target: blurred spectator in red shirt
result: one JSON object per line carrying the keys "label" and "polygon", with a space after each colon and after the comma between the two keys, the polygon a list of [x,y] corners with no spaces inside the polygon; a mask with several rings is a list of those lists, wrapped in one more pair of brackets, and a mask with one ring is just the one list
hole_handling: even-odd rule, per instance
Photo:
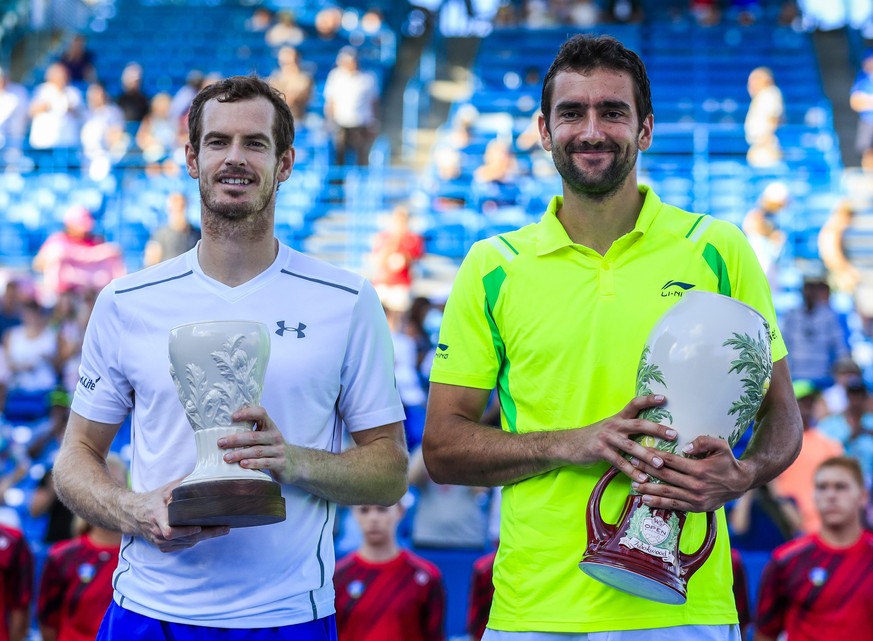
{"label": "blurred spectator in red shirt", "polygon": [[32,597],[34,568],[32,555],[22,533],[0,524],[0,641],[25,641],[29,627],[29,609]]}
{"label": "blurred spectator in red shirt", "polygon": [[410,291],[413,280],[412,267],[424,254],[424,242],[422,237],[409,228],[409,211],[404,205],[398,205],[393,209],[387,228],[377,234],[370,258],[372,271],[371,280],[384,304],[391,309],[399,311],[407,310],[411,301]]}
{"label": "blurred spectator in red shirt", "polygon": [[343,558],[337,563],[334,580],[336,592],[336,617],[339,641],[384,641],[388,640],[419,641],[443,641],[444,635],[445,596],[441,574],[435,565],[397,546],[396,532],[405,510],[398,504],[388,507],[368,505],[352,507],[353,513],[363,533],[363,543],[359,550]]}
{"label": "blurred spectator in red shirt", "polygon": [[480,641],[485,631],[494,594],[493,580],[493,566],[497,551],[494,551],[477,559],[474,563],[471,581],[467,619],[467,631],[473,641]]}
{"label": "blurred spectator in red shirt", "polygon": [[843,640],[870,641],[873,637],[873,629],[870,602],[873,597],[873,575],[869,570],[873,562],[873,534],[865,529],[861,514],[869,501],[860,466],[854,458],[837,457],[824,460],[814,471],[814,506],[821,519],[821,530],[787,543],[774,551],[773,557],[763,571],[758,597],[756,641],[769,641],[785,638],[795,641]]}
{"label": "blurred spectator in red shirt", "polygon": [[[121,533],[90,525],[77,518],[84,533],[70,540],[57,543],[50,549],[42,574],[38,600],[38,620],[43,641],[94,641],[104,615],[112,599],[112,576],[116,567],[121,538]],[[126,468],[117,456],[111,456],[107,460],[114,479],[120,485],[126,485]]]}

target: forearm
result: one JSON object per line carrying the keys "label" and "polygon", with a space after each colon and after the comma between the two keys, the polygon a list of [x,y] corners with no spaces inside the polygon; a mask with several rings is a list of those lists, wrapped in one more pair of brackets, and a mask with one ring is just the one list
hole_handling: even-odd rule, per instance
{"label": "forearm", "polygon": [[633,398],[619,413],[587,426],[556,426],[552,429],[521,433],[507,432],[479,423],[489,397],[489,390],[434,383],[431,386],[422,448],[429,473],[435,482],[475,486],[498,486],[507,485],[569,465],[584,467],[603,462],[613,465],[629,477],[639,481],[646,478],[629,459],[645,460],[657,468],[664,463],[653,451],[633,440],[638,434],[673,440],[677,434],[669,428],[637,417],[643,409],[663,404],[664,396],[652,395]]}
{"label": "forearm", "polygon": [[71,510],[93,525],[116,531],[131,534],[139,533],[138,523],[133,516],[134,492],[117,484],[111,477],[103,454],[92,449],[81,443],[73,443],[65,442],[54,466],[54,477],[55,487],[59,497]]}
{"label": "forearm", "polygon": [[772,422],[766,421],[756,426],[752,437],[740,461],[751,471],[751,483],[748,489],[753,489],[761,486],[772,480],[788,467],[796,458],[800,450],[801,436],[794,433],[793,427],[781,422]]}
{"label": "forearm", "polygon": [[787,468],[796,458],[800,451],[802,440],[802,423],[795,399],[785,358],[774,364],[771,386],[757,421],[750,441],[741,459],[742,463],[750,475],[750,489],[758,487],[770,481]]}
{"label": "forearm", "polygon": [[407,490],[407,474],[408,456],[404,447],[392,439],[381,438],[360,446],[354,447],[338,454],[286,444],[289,476],[285,481],[330,501],[346,505],[359,504],[382,505],[388,506],[397,503]]}
{"label": "forearm", "polygon": [[433,431],[424,430],[423,447],[424,459],[430,474],[435,482],[475,486],[499,486],[508,485],[559,468],[563,463],[552,454],[558,435],[553,432],[539,432],[522,434],[510,433],[460,417],[443,420],[438,438]]}

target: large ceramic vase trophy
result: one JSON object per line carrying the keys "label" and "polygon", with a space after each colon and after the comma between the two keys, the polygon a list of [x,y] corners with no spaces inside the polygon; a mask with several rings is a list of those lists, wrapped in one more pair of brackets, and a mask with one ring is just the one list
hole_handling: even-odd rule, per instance
{"label": "large ceramic vase trophy", "polygon": [[285,519],[285,502],[279,485],[266,472],[246,469],[235,463],[229,464],[223,460],[224,451],[216,444],[220,437],[252,430],[253,424],[231,421],[232,414],[245,405],[259,405],[270,351],[269,332],[264,324],[247,321],[210,321],[182,325],[171,330],[169,340],[170,371],[186,415],[194,430],[197,458],[195,469],[173,490],[169,510],[170,526],[186,525],[244,527],[274,523]]}
{"label": "large ceramic vase trophy", "polygon": [[[664,314],[650,333],[638,366],[636,395],[663,394],[668,399],[665,405],[644,410],[639,416],[674,428],[679,434],[674,442],[646,436],[637,439],[644,445],[664,451],[678,452],[700,435],[710,435],[725,439],[733,446],[754,419],[769,386],[772,369],[769,326],[765,319],[754,309],[735,299],[709,292],[692,290],[684,294],[683,299]],[[587,514],[588,546],[579,566],[586,574],[619,590],[651,600],[669,604],[685,604],[687,580],[705,563],[714,545],[716,536],[715,512],[708,512],[706,534],[698,550],[692,554],[680,552],[679,542],[686,516],[686,512],[651,508],[643,503],[641,494],[631,491],[617,524],[605,524],[600,511],[601,498],[608,484],[619,472],[612,467],[597,483],[589,501]]]}

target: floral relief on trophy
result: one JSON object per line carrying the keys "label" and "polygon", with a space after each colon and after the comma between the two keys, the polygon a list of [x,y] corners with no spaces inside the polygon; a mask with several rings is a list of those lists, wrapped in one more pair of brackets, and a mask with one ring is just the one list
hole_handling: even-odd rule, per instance
{"label": "floral relief on trophy", "polygon": [[233,424],[232,414],[243,406],[255,404],[260,392],[259,385],[255,375],[257,360],[250,357],[241,346],[246,339],[245,335],[240,334],[228,337],[221,350],[212,351],[210,355],[223,380],[215,382],[210,385],[206,371],[196,363],[186,363],[185,368],[185,378],[191,394],[187,393],[172,364],[170,370],[186,415],[195,431],[216,426],[228,426]]}
{"label": "floral relief on trophy", "polygon": [[732,405],[728,415],[736,415],[735,429],[727,438],[729,444],[733,447],[748,427],[754,420],[770,385],[772,370],[771,345],[769,335],[753,337],[747,334],[742,335],[734,333],[733,338],[726,340],[723,346],[729,346],[739,353],[739,357],[732,361],[729,372],[743,375],[742,381],[743,393]]}
{"label": "floral relief on trophy", "polygon": [[[668,387],[661,369],[655,363],[648,361],[651,350],[650,345],[646,345],[642,352],[637,372],[636,389],[636,396],[650,395],[654,393],[651,387],[652,382],[657,383],[665,388]],[[673,425],[673,415],[663,406],[648,408],[640,412],[639,417],[657,423],[665,425]],[[660,451],[675,452],[675,443],[647,435],[639,438],[637,442],[647,447],[654,447]]]}

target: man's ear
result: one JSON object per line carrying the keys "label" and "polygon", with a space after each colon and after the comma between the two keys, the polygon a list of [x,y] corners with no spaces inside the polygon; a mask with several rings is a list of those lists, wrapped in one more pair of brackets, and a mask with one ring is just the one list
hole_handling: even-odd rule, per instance
{"label": "man's ear", "polygon": [[638,146],[641,152],[650,149],[653,139],[653,125],[654,118],[653,114],[649,114],[644,120],[638,136]]}
{"label": "man's ear", "polygon": [[294,148],[290,147],[282,156],[279,160],[279,164],[277,172],[277,188],[279,183],[283,182],[288,179],[291,175],[293,168],[296,152]]}
{"label": "man's ear", "polygon": [[191,146],[190,142],[186,142],[185,147],[185,151],[186,169],[190,177],[195,179],[199,178],[199,171],[196,154]]}
{"label": "man's ear", "polygon": [[545,150],[551,152],[551,137],[550,132],[546,123],[543,115],[538,116],[538,127],[541,139],[541,144]]}

